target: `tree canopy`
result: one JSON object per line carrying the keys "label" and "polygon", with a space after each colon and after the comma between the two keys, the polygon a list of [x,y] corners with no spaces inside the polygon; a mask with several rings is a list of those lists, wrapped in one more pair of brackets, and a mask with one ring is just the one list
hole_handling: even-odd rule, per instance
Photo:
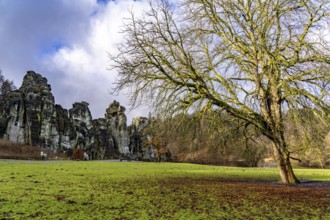
{"label": "tree canopy", "polygon": [[15,85],[14,85],[13,81],[11,81],[7,79],[2,75],[2,71],[0,69],[0,115],[2,115],[4,110],[8,103],[9,97],[10,92],[16,89]]}
{"label": "tree canopy", "polygon": [[136,17],[133,12],[123,27],[124,43],[118,45],[119,53],[111,55],[112,66],[118,70],[119,76],[116,89],[131,89],[132,104],[137,105],[144,100],[150,101],[157,110],[167,113],[187,112],[192,109],[218,111],[224,111],[236,118],[245,121],[245,126],[253,126],[273,142],[275,155],[283,183],[298,183],[292,170],[290,159],[290,151],[284,135],[284,114],[290,109],[308,108],[321,118],[329,114],[330,51],[329,34],[328,28],[329,22],[330,2],[325,0],[276,0],[272,1],[254,0],[183,0],[174,5],[165,0],[150,1],[150,7],[142,17]]}

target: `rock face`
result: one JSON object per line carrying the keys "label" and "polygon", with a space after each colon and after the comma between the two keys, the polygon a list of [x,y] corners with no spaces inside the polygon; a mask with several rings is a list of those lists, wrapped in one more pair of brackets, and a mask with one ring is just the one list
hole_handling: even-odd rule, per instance
{"label": "rock face", "polygon": [[119,102],[114,101],[106,110],[106,120],[109,132],[113,138],[115,149],[118,149],[119,154],[130,154],[133,152],[130,152],[129,145],[130,140],[128,131],[127,126],[127,119],[125,113],[125,109],[122,105],[121,107]]}
{"label": "rock face", "polygon": [[63,108],[59,105],[55,105],[55,117],[54,124],[55,124],[52,128],[52,141],[53,147],[56,151],[60,152],[64,152],[67,150],[72,148],[72,140],[74,140],[76,135],[74,131],[74,127],[70,119],[69,111],[68,110]]}
{"label": "rock face", "polygon": [[73,148],[76,148],[85,150],[92,145],[95,141],[94,129],[92,121],[92,117],[88,107],[89,104],[85,102],[80,103],[77,102],[73,104],[73,107],[69,110],[70,120],[74,128],[74,134],[75,132],[74,138],[72,142],[73,146]]}
{"label": "rock face", "polygon": [[10,93],[9,110],[6,114],[6,124],[4,137],[13,142],[38,146],[49,149],[55,152],[63,152],[76,149],[81,149],[88,153],[92,159],[99,159],[116,157],[120,154],[129,154],[136,152],[135,148],[130,149],[130,136],[127,125],[127,119],[125,113],[125,108],[115,101],[106,110],[105,118],[93,120],[87,102],[78,102],[74,103],[72,108],[68,110],[63,108],[59,105],[55,104],[54,97],[51,92],[51,88],[46,79],[39,74],[32,71],[28,71],[23,80],[22,86],[17,90]]}
{"label": "rock face", "polygon": [[51,87],[48,83],[46,78],[39,74],[32,71],[28,71],[23,80],[22,86],[18,90],[12,91],[9,95],[8,106],[4,106],[5,111],[0,113],[0,135],[12,142],[38,146],[57,152],[63,152],[84,151],[92,159],[117,158],[123,155],[138,158],[151,158],[154,154],[155,148],[149,144],[146,144],[147,136],[144,131],[149,122],[149,118],[141,117],[134,118],[131,126],[127,126],[127,118],[125,114],[125,108],[118,102],[114,100],[105,111],[105,118],[93,119],[87,102],[77,102],[73,103],[72,108],[68,110],[55,103],[54,97],[51,92]]}
{"label": "rock face", "polygon": [[10,112],[9,114],[10,118],[8,122],[6,132],[9,140],[13,142],[22,143],[26,143],[30,145],[38,145],[50,148],[52,144],[51,139],[51,132],[54,119],[54,98],[51,92],[51,87],[47,83],[47,79],[36,73],[29,71],[25,76],[21,87],[10,95]]}
{"label": "rock face", "polygon": [[91,157],[92,159],[103,158],[112,158],[119,154],[118,148],[115,148],[113,137],[111,135],[107,126],[106,119],[102,118],[98,119],[93,120],[93,124],[95,129],[95,143],[93,147],[91,149]]}
{"label": "rock face", "polygon": [[144,155],[142,155],[145,150],[144,148],[143,150],[143,139],[145,138],[144,135],[143,130],[148,124],[148,118],[144,117],[137,117],[132,120],[132,124],[129,128],[130,138],[130,144],[129,149],[130,147],[130,151],[133,154],[141,155],[141,157],[144,157]]}

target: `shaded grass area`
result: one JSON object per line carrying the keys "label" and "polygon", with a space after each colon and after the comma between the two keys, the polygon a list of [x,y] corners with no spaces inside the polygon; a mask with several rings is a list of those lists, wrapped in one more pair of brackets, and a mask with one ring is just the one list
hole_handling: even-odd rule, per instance
{"label": "shaded grass area", "polygon": [[[278,169],[240,168],[211,166],[188,164],[162,163],[138,163],[95,161],[68,161],[56,162],[0,160],[0,218],[7,219],[33,218],[40,219],[287,219],[330,219],[330,190],[329,186],[319,187],[318,185],[310,187],[303,186],[291,187],[277,184],[278,176]],[[298,178],[316,181],[330,181],[330,170],[296,168]]]}

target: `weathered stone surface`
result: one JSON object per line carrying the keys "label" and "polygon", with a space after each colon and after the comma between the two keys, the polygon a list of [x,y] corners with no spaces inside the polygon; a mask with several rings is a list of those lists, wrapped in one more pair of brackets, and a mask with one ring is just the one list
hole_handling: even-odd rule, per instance
{"label": "weathered stone surface", "polygon": [[85,102],[80,102],[82,103],[75,102],[77,103],[74,103],[72,108],[69,110],[70,120],[74,127],[75,135],[72,144],[74,149],[78,148],[81,149],[85,150],[90,147],[90,145],[94,142],[94,138],[92,134],[93,132],[93,127],[91,114],[88,107],[89,104]]}
{"label": "weathered stone surface", "polygon": [[23,120],[24,116],[24,104],[23,100],[22,95],[17,89],[16,91],[12,92],[10,96],[9,109],[8,117],[9,117],[6,128],[6,133],[4,137],[13,142],[18,143],[25,143],[25,120]]}
{"label": "weathered stone surface", "polygon": [[107,125],[109,132],[113,138],[115,149],[118,149],[119,153],[122,154],[131,154],[130,150],[129,149],[129,144],[130,142],[129,135],[127,127],[127,119],[125,113],[125,108],[122,106],[120,106],[120,102],[115,101],[114,102],[110,104],[108,108],[106,110],[106,119]]}
{"label": "weathered stone surface", "polygon": [[25,143],[32,145],[40,145],[46,147],[51,147],[50,137],[51,131],[51,123],[54,111],[54,98],[51,92],[51,88],[47,83],[47,79],[32,71],[28,71],[23,80],[22,86],[16,91],[13,94],[10,98],[10,112],[9,114],[10,118],[8,123],[6,132],[9,140],[14,142]]}
{"label": "weathered stone surface", "polygon": [[28,71],[23,80],[22,86],[17,90],[11,94],[10,105],[9,120],[7,124],[6,135],[9,140],[18,143],[23,143],[31,145],[36,145],[50,149],[55,152],[62,152],[71,149],[79,148],[86,151],[92,147],[95,141],[94,138],[95,129],[93,126],[91,114],[88,107],[88,103],[84,102],[80,102],[74,103],[72,108],[68,111],[59,105],[55,105],[54,98],[51,92],[51,88],[46,79],[39,74],[32,71]]}
{"label": "weathered stone surface", "polygon": [[70,110],[68,110],[57,104],[55,104],[54,97],[51,92],[51,87],[43,76],[32,71],[28,71],[23,80],[22,85],[19,89],[11,92],[9,96],[9,100],[7,110],[0,115],[0,129],[5,138],[13,142],[38,146],[52,150],[54,152],[71,152],[76,149],[80,149],[87,153],[91,159],[117,158],[121,155],[132,155],[141,156],[144,150],[142,144],[143,135],[143,130],[148,123],[148,118],[140,117],[134,119],[131,126],[127,127],[127,118],[125,114],[125,109],[119,102],[115,101],[106,109],[105,118],[93,120],[87,102],[75,102]]}
{"label": "weathered stone surface", "polygon": [[59,105],[55,105],[55,125],[52,129],[52,141],[55,149],[59,152],[64,152],[72,148],[71,143],[74,140],[75,136],[74,127],[70,120],[69,110],[63,108]]}
{"label": "weathered stone surface", "polygon": [[119,154],[118,149],[115,148],[113,138],[109,132],[106,122],[107,121],[103,118],[92,120],[95,128],[95,146],[91,149],[91,153],[90,155],[92,159],[112,158]]}
{"label": "weathered stone surface", "polygon": [[143,135],[143,130],[148,124],[148,118],[144,117],[136,117],[138,118],[133,118],[131,126],[129,126],[130,140],[130,144],[129,148],[131,153],[134,154],[138,155],[142,157],[144,156],[143,153],[143,145],[142,141],[144,134]]}

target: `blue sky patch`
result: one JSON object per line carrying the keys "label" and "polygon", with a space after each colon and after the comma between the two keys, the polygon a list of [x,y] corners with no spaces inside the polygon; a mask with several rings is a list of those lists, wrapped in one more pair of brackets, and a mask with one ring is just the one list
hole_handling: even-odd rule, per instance
{"label": "blue sky patch", "polygon": [[100,4],[106,4],[110,1],[108,0],[97,0],[97,3]]}
{"label": "blue sky patch", "polygon": [[66,46],[67,45],[64,45],[61,41],[57,41],[49,45],[43,47],[41,51],[38,56],[38,58],[42,58],[41,59],[53,54],[60,50],[62,48]]}

